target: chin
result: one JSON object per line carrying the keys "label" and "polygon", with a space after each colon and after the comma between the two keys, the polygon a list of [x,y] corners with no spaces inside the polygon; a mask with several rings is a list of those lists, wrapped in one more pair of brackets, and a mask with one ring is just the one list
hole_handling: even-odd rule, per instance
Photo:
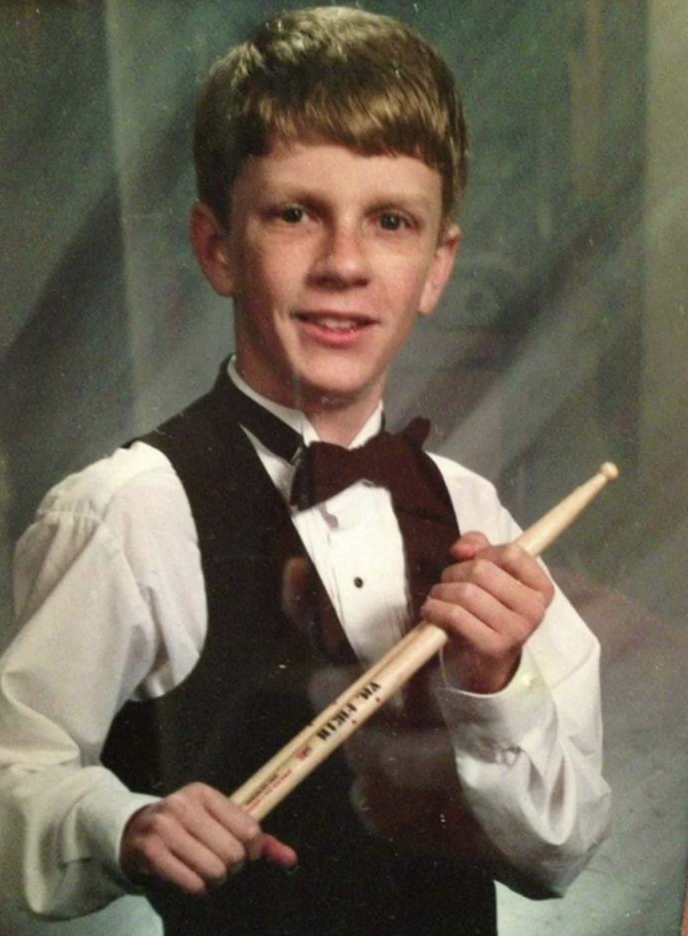
{"label": "chin", "polygon": [[314,401],[318,400],[333,405],[343,405],[353,403],[370,395],[373,384],[359,380],[352,380],[352,374],[341,375],[338,380],[337,375],[330,372],[320,380],[313,376],[303,375],[299,380],[304,397]]}
{"label": "chin", "polygon": [[354,402],[357,398],[357,393],[350,388],[339,386],[316,384],[309,384],[304,381],[301,385],[301,394],[303,402],[313,405],[319,405],[328,408],[334,408]]}

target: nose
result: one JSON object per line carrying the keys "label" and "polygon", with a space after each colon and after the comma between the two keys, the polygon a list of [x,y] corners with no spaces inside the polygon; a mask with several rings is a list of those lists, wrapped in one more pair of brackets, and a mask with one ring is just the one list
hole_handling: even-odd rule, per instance
{"label": "nose", "polygon": [[352,225],[333,222],[323,231],[318,250],[311,269],[312,278],[317,284],[331,288],[347,288],[351,286],[366,284],[370,277],[370,259],[364,232]]}

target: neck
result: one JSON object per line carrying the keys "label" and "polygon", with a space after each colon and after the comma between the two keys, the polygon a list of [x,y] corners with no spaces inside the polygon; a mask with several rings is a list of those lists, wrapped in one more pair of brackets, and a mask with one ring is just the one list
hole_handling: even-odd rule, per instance
{"label": "neck", "polygon": [[325,401],[316,406],[306,406],[300,407],[322,441],[342,446],[347,447],[358,434],[377,407],[379,400],[365,406],[344,406],[330,405]]}
{"label": "neck", "polygon": [[356,398],[330,396],[321,392],[310,392],[302,386],[277,393],[273,386],[263,386],[260,381],[251,379],[252,375],[242,372],[239,362],[235,360],[234,366],[237,375],[249,388],[262,397],[277,404],[302,413],[307,419],[321,440],[346,447],[352,442],[378,407],[381,399],[381,391],[367,394]]}

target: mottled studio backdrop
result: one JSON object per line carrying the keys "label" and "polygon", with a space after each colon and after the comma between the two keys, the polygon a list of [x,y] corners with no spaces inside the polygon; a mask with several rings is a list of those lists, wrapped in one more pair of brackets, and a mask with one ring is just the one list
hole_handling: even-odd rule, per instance
{"label": "mottled studio backdrop", "polygon": [[[617,793],[613,836],[564,900],[533,904],[500,890],[500,932],[506,936],[674,936],[679,932],[688,850],[688,565],[685,560],[688,523],[688,5],[684,0],[430,0],[371,3],[366,7],[402,18],[438,43],[463,85],[472,133],[472,170],[462,221],[465,246],[442,309],[421,327],[393,378],[388,409],[393,423],[421,410],[435,419],[435,447],[490,476],[522,523],[529,523],[608,458],[619,462],[623,477],[548,555],[551,565],[602,641],[607,773]],[[0,641],[11,635],[9,565],[13,543],[48,485],[141,430],[150,428],[207,388],[232,341],[230,312],[203,282],[187,245],[186,218],[193,195],[189,138],[195,95],[212,62],[259,18],[300,3],[138,0],[2,2],[0,13]],[[0,935],[146,936],[158,926],[134,900],[94,918],[46,928],[0,907]]]}

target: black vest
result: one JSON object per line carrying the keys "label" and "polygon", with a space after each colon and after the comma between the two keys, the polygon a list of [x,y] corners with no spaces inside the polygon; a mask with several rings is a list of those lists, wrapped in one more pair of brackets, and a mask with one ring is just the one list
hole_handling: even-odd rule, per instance
{"label": "black vest", "polygon": [[[285,555],[303,550],[284,503],[220,393],[213,391],[143,440],[166,453],[186,489],[198,534],[208,607],[208,632],[199,663],[182,683],[160,699],[128,703],[114,721],[102,759],[131,789],[163,796],[189,782],[203,781],[231,794],[314,717],[305,689],[314,666],[322,666],[308,640],[280,611],[280,574]],[[190,898],[166,886],[152,887],[149,898],[164,920],[166,936],[367,936],[489,936],[496,933],[494,888],[491,879],[462,860],[425,853],[393,835],[367,833],[348,802],[353,777],[339,752],[323,764],[263,822],[265,829],[297,848],[300,867],[291,873],[259,861],[250,865],[207,898]],[[406,830],[446,821],[442,796],[426,795],[417,814],[418,793],[406,803],[399,792]],[[429,471],[442,480],[432,460],[422,453]]]}

